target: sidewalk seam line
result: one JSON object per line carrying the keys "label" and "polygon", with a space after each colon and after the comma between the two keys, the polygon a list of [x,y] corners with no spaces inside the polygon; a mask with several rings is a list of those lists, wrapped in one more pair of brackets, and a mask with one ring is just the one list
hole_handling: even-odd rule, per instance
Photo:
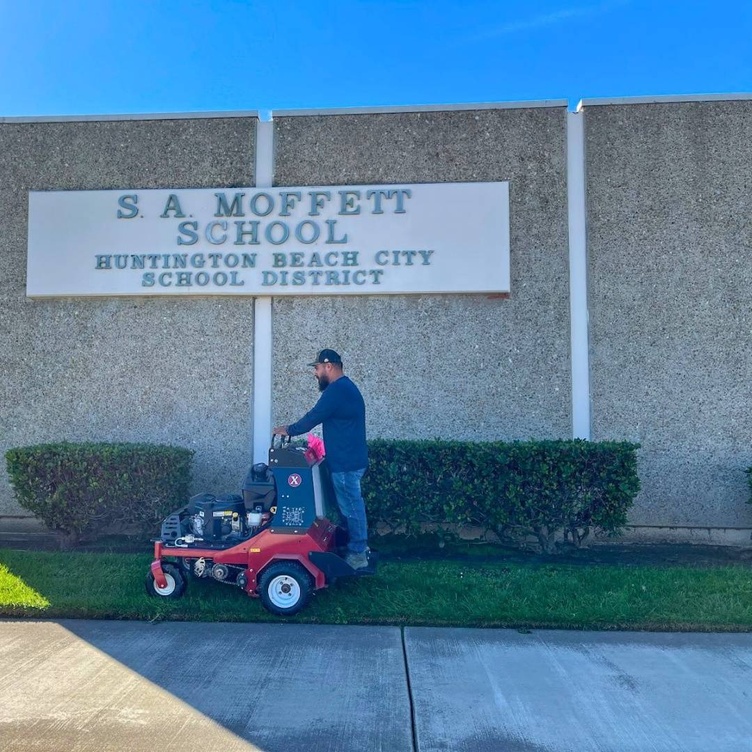
{"label": "sidewalk seam line", "polygon": [[405,627],[401,627],[401,636],[405,676],[406,680],[410,712],[412,739],[412,752],[418,752],[417,732],[415,710],[410,675],[405,638]]}

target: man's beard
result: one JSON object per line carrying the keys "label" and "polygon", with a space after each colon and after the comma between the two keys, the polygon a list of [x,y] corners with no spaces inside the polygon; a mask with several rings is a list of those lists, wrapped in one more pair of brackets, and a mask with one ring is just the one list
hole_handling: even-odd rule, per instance
{"label": "man's beard", "polygon": [[326,373],[316,377],[318,382],[319,391],[322,392],[329,386],[330,382]]}

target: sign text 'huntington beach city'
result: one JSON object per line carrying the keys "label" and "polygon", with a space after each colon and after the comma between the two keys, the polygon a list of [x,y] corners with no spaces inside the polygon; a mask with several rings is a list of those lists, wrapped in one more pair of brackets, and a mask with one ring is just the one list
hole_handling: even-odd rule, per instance
{"label": "sign text 'huntington beach city'", "polygon": [[309,295],[504,292],[509,291],[509,207],[508,182],[434,184],[216,189],[30,192],[29,215],[27,293],[28,297],[140,295]]}

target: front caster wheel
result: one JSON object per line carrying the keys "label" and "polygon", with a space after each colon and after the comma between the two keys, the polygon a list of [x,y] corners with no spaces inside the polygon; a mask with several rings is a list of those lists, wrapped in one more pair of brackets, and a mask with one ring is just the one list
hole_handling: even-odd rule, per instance
{"label": "front caster wheel", "polygon": [[280,561],[272,564],[265,569],[260,578],[258,590],[262,603],[267,610],[274,614],[282,616],[290,616],[300,611],[309,601],[313,588],[313,583],[310,575],[303,566],[295,562]]}
{"label": "front caster wheel", "polygon": [[149,595],[175,599],[180,598],[184,593],[186,586],[185,576],[176,565],[167,563],[162,565],[162,569],[164,573],[166,581],[166,585],[163,589],[156,583],[153,573],[149,571],[146,578],[146,590]]}

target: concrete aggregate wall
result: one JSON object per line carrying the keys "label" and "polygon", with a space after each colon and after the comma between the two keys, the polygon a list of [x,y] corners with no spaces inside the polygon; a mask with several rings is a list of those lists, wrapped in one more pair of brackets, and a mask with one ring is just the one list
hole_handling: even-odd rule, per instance
{"label": "concrete aggregate wall", "polygon": [[[0,349],[0,454],[10,447],[61,440],[128,441],[170,443],[198,450],[194,464],[195,487],[236,489],[250,458],[249,444],[253,333],[253,302],[247,299],[165,299],[153,298],[28,300],[25,295],[28,190],[45,190],[236,186],[253,184],[255,118],[0,124]],[[3,461],[0,465],[0,515],[26,515],[12,499]]]}
{"label": "concrete aggregate wall", "polygon": [[[752,518],[745,468],[752,465],[752,261],[752,179],[752,100],[585,105],[584,116],[592,438],[639,441],[642,491],[629,521],[646,539],[701,540],[703,528],[747,545]],[[511,295],[461,295],[278,297],[272,303],[273,424],[299,419],[319,396],[308,363],[320,347],[335,347],[366,397],[370,437],[485,439],[569,438],[572,434],[566,112],[563,106],[413,112],[285,115],[274,118],[274,186],[389,184],[506,180],[510,182]],[[25,295],[28,191],[45,190],[232,187],[254,185],[256,118],[220,117],[0,124],[0,453],[13,446],[60,440],[144,441],[172,443],[196,449],[194,490],[236,490],[251,459],[254,341],[253,298],[83,298],[28,300]],[[0,516],[26,514],[15,503],[0,462]],[[263,368],[270,354],[261,346],[257,361]]]}
{"label": "concrete aggregate wall", "polygon": [[627,439],[640,442],[642,491],[631,519],[634,524],[752,528],[752,507],[745,503],[750,495],[744,469],[752,464],[752,263],[750,253],[752,246],[752,101],[599,106],[585,109],[593,439]]}
{"label": "concrete aggregate wall", "polygon": [[507,299],[468,295],[278,298],[273,302],[274,422],[288,422],[301,416],[318,396],[308,363],[319,348],[328,345],[342,353],[347,373],[361,386],[367,401],[369,436],[391,438],[518,439],[571,436],[565,109],[553,108],[288,117],[275,118],[275,185],[379,184],[510,180],[511,296]]}

